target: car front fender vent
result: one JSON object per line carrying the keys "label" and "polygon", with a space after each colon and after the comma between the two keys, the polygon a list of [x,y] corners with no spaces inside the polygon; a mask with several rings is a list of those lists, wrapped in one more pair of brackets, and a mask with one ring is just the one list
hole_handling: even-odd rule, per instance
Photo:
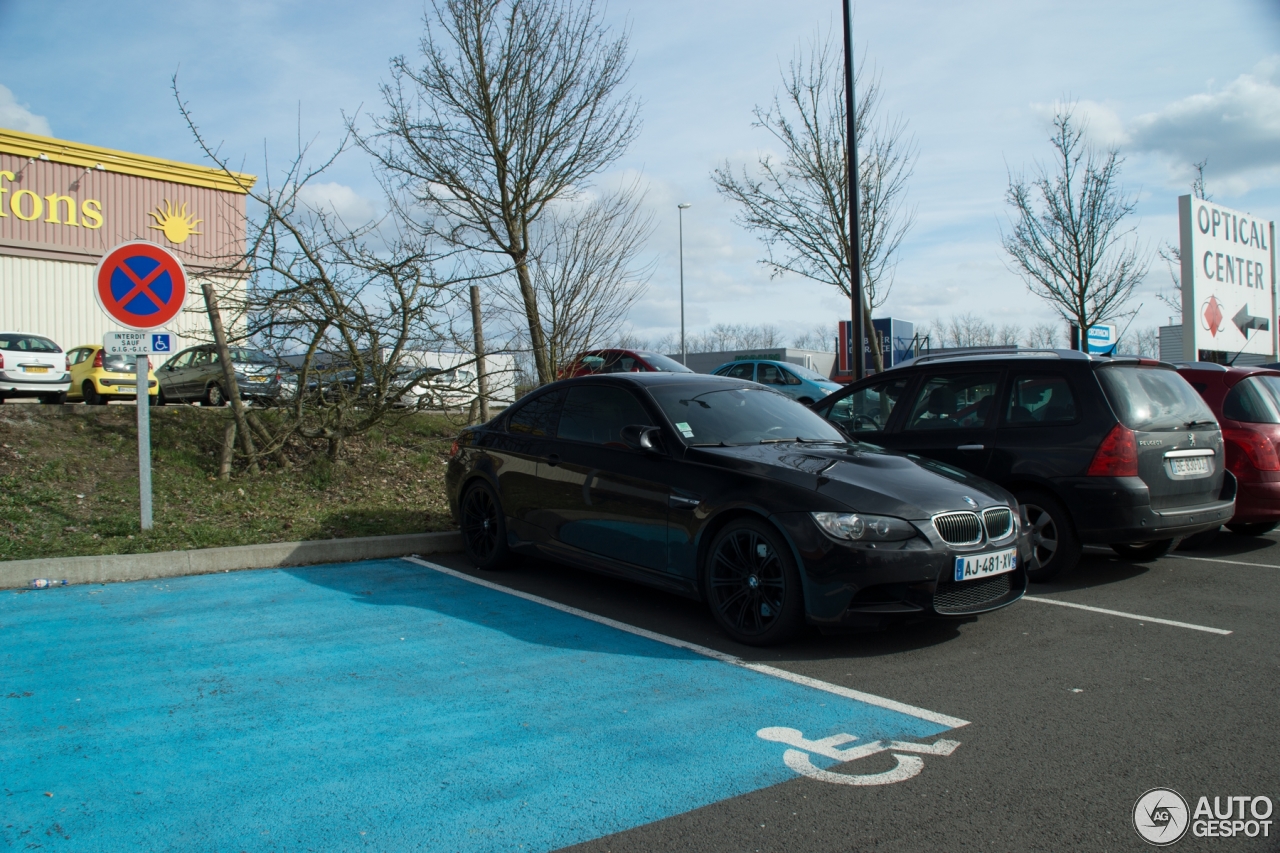
{"label": "car front fender vent", "polygon": [[948,544],[958,546],[975,545],[982,541],[983,533],[982,524],[977,513],[960,511],[939,514],[932,518],[933,526],[941,538]]}
{"label": "car front fender vent", "polygon": [[994,541],[1005,538],[1013,532],[1013,513],[1008,507],[998,507],[984,510],[982,517],[988,539]]}

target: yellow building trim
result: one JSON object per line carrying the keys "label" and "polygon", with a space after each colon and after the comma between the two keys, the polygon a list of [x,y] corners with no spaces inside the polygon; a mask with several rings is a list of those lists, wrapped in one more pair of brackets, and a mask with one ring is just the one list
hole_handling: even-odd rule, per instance
{"label": "yellow building trim", "polygon": [[0,152],[29,158],[40,159],[92,169],[101,167],[105,171],[236,193],[246,194],[256,181],[256,176],[231,172],[41,136],[0,128]]}

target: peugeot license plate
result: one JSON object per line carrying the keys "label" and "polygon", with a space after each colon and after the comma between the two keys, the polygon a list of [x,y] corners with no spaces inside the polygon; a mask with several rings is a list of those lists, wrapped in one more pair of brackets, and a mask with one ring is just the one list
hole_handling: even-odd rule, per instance
{"label": "peugeot license plate", "polygon": [[1179,475],[1210,473],[1209,456],[1198,456],[1169,459],[1173,473]]}
{"label": "peugeot license plate", "polygon": [[1017,552],[1015,547],[1006,550],[955,558],[954,581],[962,581],[1014,571],[1017,566]]}

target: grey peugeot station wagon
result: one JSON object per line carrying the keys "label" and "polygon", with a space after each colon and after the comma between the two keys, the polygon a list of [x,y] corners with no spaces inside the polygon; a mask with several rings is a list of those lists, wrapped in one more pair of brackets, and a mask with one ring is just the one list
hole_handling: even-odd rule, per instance
{"label": "grey peugeot station wagon", "polygon": [[1151,560],[1165,554],[1179,539],[1216,528],[1233,517],[1236,478],[1225,468],[1223,434],[1211,410],[1172,365],[1145,358],[1096,356],[1070,350],[1013,350],[1005,348],[925,355],[853,384],[813,405],[814,411],[858,439],[931,459],[993,481],[1015,494],[1032,529],[1036,564],[1029,567],[1030,580],[1044,581],[1076,564],[1084,544],[1104,544],[1130,560]]}

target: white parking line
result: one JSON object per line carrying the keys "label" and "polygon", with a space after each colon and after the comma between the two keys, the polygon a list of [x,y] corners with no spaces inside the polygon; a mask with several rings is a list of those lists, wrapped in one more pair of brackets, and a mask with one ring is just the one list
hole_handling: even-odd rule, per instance
{"label": "white parking line", "polygon": [[1232,631],[1153,617],[1139,615],[1036,596],[1023,596],[1023,600],[1055,605],[1126,618],[1138,621],[1167,625],[1221,635],[1231,635]]}
{"label": "white parking line", "polygon": [[1268,568],[1280,568],[1279,566],[1241,561],[1214,558],[1194,557],[1177,554],[1172,556],[1176,559],[1180,559],[1245,566]]}
{"label": "white parking line", "polygon": [[749,670],[921,719],[951,728],[957,728],[968,725],[969,721],[811,678],[771,666],[749,662],[732,655],[640,628],[538,596],[510,588],[451,569],[415,556],[409,556],[402,559],[456,578],[608,626],[626,632]]}

